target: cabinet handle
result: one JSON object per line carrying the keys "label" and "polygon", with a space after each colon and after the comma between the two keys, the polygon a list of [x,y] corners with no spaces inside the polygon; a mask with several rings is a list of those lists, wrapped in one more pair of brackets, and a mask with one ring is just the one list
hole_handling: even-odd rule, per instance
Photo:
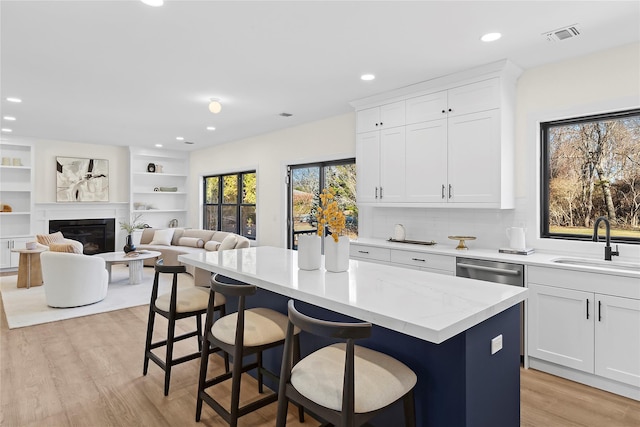
{"label": "cabinet handle", "polygon": [[376,128],[379,124],[377,123],[375,123]]}
{"label": "cabinet handle", "polygon": [[587,299],[586,302],[586,319],[589,319],[589,299]]}
{"label": "cabinet handle", "polygon": [[444,199],[445,199],[445,186],[443,183],[441,191],[441,198]]}
{"label": "cabinet handle", "polygon": [[378,199],[378,187],[375,187],[375,199]]}
{"label": "cabinet handle", "polygon": [[426,262],[426,259],[424,259],[412,258],[413,262],[414,261]]}
{"label": "cabinet handle", "polygon": [[601,301],[598,301],[598,321],[600,322],[602,321],[601,308]]}
{"label": "cabinet handle", "polygon": [[365,254],[369,254],[369,251],[358,250],[359,253]]}
{"label": "cabinet handle", "polygon": [[452,112],[452,109],[450,108],[447,110],[450,112]]}
{"label": "cabinet handle", "polygon": [[448,195],[449,199],[451,199],[453,194],[452,191],[452,186],[453,185],[449,184],[448,189]]}
{"label": "cabinet handle", "polygon": [[380,122],[380,126],[383,126],[383,122]]}
{"label": "cabinet handle", "polygon": [[383,189],[384,188],[380,187],[380,199],[384,198],[383,197]]}
{"label": "cabinet handle", "polygon": [[447,112],[443,109],[442,112],[444,114]]}

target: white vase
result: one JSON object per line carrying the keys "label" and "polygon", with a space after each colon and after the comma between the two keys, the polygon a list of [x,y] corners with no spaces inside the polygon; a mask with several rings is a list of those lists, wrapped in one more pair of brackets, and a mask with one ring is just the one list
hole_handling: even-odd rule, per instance
{"label": "white vase", "polygon": [[320,268],[321,262],[321,240],[320,236],[313,234],[315,235],[298,235],[298,267],[303,270],[316,270]]}
{"label": "white vase", "polygon": [[349,252],[350,242],[348,236],[340,236],[337,244],[334,240],[332,236],[325,236],[325,243],[324,251],[325,257],[325,270],[332,272],[343,272],[349,270]]}

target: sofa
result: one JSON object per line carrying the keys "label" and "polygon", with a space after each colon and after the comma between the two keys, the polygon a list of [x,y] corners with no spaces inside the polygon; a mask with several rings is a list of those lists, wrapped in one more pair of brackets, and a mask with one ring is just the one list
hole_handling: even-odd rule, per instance
{"label": "sofa", "polygon": [[[179,265],[178,255],[211,251],[246,248],[250,247],[250,241],[245,237],[229,232],[195,229],[174,228],[162,229],[147,228],[142,231],[139,244],[135,244],[137,250],[151,250],[160,252],[165,265]],[[207,271],[191,266],[187,266],[187,272],[193,275],[195,286],[209,286],[211,273]],[[156,259],[144,260],[144,265],[153,266]]]}

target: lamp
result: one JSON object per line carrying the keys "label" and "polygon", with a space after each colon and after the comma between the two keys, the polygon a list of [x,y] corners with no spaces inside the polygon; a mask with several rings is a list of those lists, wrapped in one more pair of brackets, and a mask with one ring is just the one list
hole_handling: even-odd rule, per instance
{"label": "lamp", "polygon": [[222,107],[221,103],[220,102],[217,98],[211,98],[210,100],[209,109],[213,114],[217,114],[221,111]]}

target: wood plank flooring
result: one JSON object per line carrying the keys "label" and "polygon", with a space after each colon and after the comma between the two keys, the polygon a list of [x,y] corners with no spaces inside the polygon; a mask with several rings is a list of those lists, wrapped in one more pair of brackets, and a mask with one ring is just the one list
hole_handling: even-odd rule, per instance
{"label": "wood plank flooring", "polygon": [[[101,314],[12,330],[8,329],[3,306],[0,310],[0,426],[224,426],[228,425],[205,404],[201,424],[194,421],[199,360],[195,360],[173,368],[169,397],[163,395],[163,373],[155,364],[150,364],[148,376],[141,375],[147,317],[147,308],[143,306]],[[522,427],[640,427],[640,402],[628,399],[533,370],[521,371],[521,423]],[[239,426],[273,426],[275,422],[276,403],[241,418]],[[243,403],[257,396],[255,381],[249,377],[243,384]],[[297,421],[297,409],[291,406],[287,426],[315,426],[319,424],[309,417],[303,425]],[[190,352],[196,344],[182,341],[175,351]],[[213,357],[212,372],[222,370],[221,358]],[[193,327],[187,319],[179,323],[179,328],[185,331]],[[166,321],[158,318],[156,331],[166,330]],[[223,386],[216,392],[221,397],[228,396],[230,389]],[[165,336],[160,332],[158,338]]]}

